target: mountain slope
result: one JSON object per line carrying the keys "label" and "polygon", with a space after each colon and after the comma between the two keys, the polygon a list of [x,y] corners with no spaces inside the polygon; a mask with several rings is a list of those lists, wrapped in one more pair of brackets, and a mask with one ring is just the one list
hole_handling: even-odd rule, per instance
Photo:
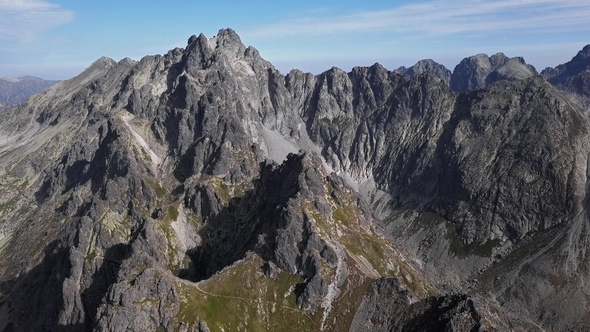
{"label": "mountain slope", "polygon": [[[411,76],[390,72],[381,66],[357,67],[350,73],[334,68],[317,76],[295,70],[284,76],[228,28],[209,40],[204,35],[190,37],[187,47],[137,61],[100,58],[81,75],[53,86],[2,117],[0,129],[0,229],[1,328],[16,330],[156,330],[360,330],[364,327],[413,329],[446,327],[455,330],[523,329],[572,327],[584,322],[585,294],[586,195],[590,121],[585,114],[540,77],[494,83],[486,89],[456,95],[443,80],[427,72]],[[556,299],[571,298],[577,309],[567,311]]]}
{"label": "mountain slope", "polygon": [[578,52],[570,61],[552,68],[546,68],[540,74],[547,79],[552,84],[560,89],[565,93],[569,95],[572,100],[587,109],[590,107],[590,45],[586,45],[583,49]]}
{"label": "mountain slope", "polygon": [[23,103],[27,98],[34,94],[42,92],[51,86],[59,82],[55,80],[44,80],[37,77],[25,76],[20,78],[8,77],[0,78],[0,102],[2,102],[15,105]]}

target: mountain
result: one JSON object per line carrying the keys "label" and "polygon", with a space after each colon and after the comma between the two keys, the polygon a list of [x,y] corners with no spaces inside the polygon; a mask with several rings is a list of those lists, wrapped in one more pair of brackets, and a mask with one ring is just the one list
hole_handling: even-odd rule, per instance
{"label": "mountain", "polygon": [[444,79],[428,71],[401,73],[389,71],[378,64],[345,72],[335,67],[319,75],[293,70],[284,76],[228,28],[211,38],[191,36],[185,48],[176,48],[163,55],[148,56],[138,61],[101,58],[75,78],[58,83],[4,114],[0,121],[0,315],[1,331],[113,331],[346,330],[403,331],[583,330],[588,323],[588,202],[587,198],[590,120],[585,112],[540,76],[515,78],[512,63],[493,57],[508,78],[457,94]]}
{"label": "mountain", "polygon": [[499,80],[504,80],[525,79],[537,75],[536,69],[532,66],[527,64],[523,58],[519,57],[509,58],[502,53],[497,53],[490,57],[485,54],[478,54],[464,59],[454,68],[451,80],[451,88],[457,92],[463,92],[476,89],[483,88]]}
{"label": "mountain", "polygon": [[6,103],[0,102],[0,111],[2,111],[10,108],[14,106],[8,103]]}
{"label": "mountain", "polygon": [[29,96],[42,92],[59,81],[53,80],[44,80],[38,77],[26,76],[17,78],[13,77],[6,77],[0,78],[0,102],[16,105],[24,102]]}
{"label": "mountain", "polygon": [[590,105],[588,98],[590,98],[590,45],[586,45],[583,49],[579,51],[575,57],[569,62],[559,65],[554,68],[546,68],[540,74],[547,79],[552,84],[566,91],[583,97],[586,101],[586,105]]}
{"label": "mountain", "polygon": [[426,72],[430,73],[444,81],[446,84],[450,84],[452,72],[443,65],[438,63],[431,59],[419,60],[413,67],[407,68],[403,66],[393,71],[394,72],[407,75],[411,77],[417,76]]}
{"label": "mountain", "polygon": [[485,54],[479,54],[465,58],[456,66],[452,72],[442,65],[430,59],[420,60],[414,66],[407,68],[403,66],[393,71],[393,72],[414,77],[427,72],[439,78],[448,85],[456,92],[463,92],[471,90],[484,88],[500,80],[516,80],[529,78],[537,75],[537,71],[532,65],[526,64],[525,60],[521,57],[517,57],[509,58],[502,53],[498,53],[490,57]]}

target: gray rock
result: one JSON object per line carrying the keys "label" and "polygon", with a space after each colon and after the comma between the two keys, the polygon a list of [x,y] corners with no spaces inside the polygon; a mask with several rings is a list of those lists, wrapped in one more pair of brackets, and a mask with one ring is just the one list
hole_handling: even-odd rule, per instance
{"label": "gray rock", "polygon": [[552,84],[567,93],[571,93],[577,96],[572,99],[586,109],[590,108],[590,45],[586,45],[583,49],[578,52],[570,61],[552,68],[548,67],[541,72],[541,75],[547,79]]}
{"label": "gray rock", "polygon": [[489,57],[485,54],[478,54],[464,59],[455,67],[450,81],[450,85],[454,92],[463,92],[483,88],[499,80],[506,80],[525,79],[537,75],[537,71],[532,65],[526,64],[525,60],[521,57],[517,57],[509,58],[502,53],[498,53]]}
{"label": "gray rock", "polygon": [[410,76],[411,77],[415,77],[427,72],[439,78],[448,85],[450,84],[452,72],[443,65],[438,63],[431,59],[425,59],[417,62],[416,64],[409,68],[401,67],[393,71],[394,72]]}

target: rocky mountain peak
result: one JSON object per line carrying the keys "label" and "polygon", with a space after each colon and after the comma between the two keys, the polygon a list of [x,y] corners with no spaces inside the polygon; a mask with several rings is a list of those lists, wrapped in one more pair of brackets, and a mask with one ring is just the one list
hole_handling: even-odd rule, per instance
{"label": "rocky mountain peak", "polygon": [[412,77],[420,75],[426,72],[428,72],[439,78],[445,82],[446,84],[450,84],[451,76],[451,71],[446,68],[445,66],[438,63],[431,59],[426,59],[418,61],[414,66],[409,68],[401,67],[393,71],[405,75]]}
{"label": "rocky mountain peak", "polygon": [[109,57],[103,56],[98,59],[91,64],[85,71],[105,71],[112,67],[116,65],[117,63],[116,61]]}
{"label": "rocky mountain peak", "polygon": [[590,108],[590,90],[589,86],[590,80],[590,45],[586,45],[583,49],[578,52],[570,61],[552,68],[548,67],[541,72],[541,75],[545,77],[549,82],[566,92],[575,94],[580,97],[576,101],[583,107]]}
{"label": "rocky mountain peak", "polygon": [[[195,70],[205,69],[213,65],[220,66],[227,66],[239,71],[252,71],[263,70],[272,66],[260,57],[259,52],[252,46],[246,47],[242,42],[238,34],[233,29],[220,29],[217,35],[208,39],[201,33],[198,37],[192,36],[188,41],[188,45],[185,52],[186,63],[188,72]],[[195,72],[191,72],[193,76],[199,76]]]}
{"label": "rocky mountain peak", "polygon": [[209,39],[209,44],[212,49],[220,52],[227,55],[231,58],[242,57],[246,48],[238,34],[234,30],[230,29],[221,29],[216,36]]}
{"label": "rocky mountain peak", "polygon": [[569,62],[559,65],[554,68],[549,67],[543,70],[542,75],[551,81],[557,83],[557,81],[563,81],[572,76],[579,74],[584,71],[590,67],[590,45],[586,45],[583,49],[578,52]]}
{"label": "rocky mountain peak", "polygon": [[586,59],[590,58],[590,44],[585,46],[584,46],[582,50],[580,50],[577,54],[572,60],[578,60]]}
{"label": "rocky mountain peak", "polygon": [[[499,52],[489,57],[489,61],[491,65],[491,66],[496,67],[500,66],[507,62],[509,59],[503,52]],[[487,55],[483,54],[482,58],[487,58]]]}
{"label": "rocky mountain peak", "polygon": [[483,88],[499,80],[506,80],[525,79],[537,75],[536,69],[531,65],[527,64],[522,57],[517,57],[509,58],[501,52],[495,54],[490,57],[482,53],[463,59],[455,68],[452,75],[450,85],[453,90],[457,92],[461,92]]}

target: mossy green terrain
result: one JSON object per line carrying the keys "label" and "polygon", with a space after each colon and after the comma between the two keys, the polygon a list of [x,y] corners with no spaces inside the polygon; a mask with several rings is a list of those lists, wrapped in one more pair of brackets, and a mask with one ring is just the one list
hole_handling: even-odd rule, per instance
{"label": "mossy green terrain", "polygon": [[327,199],[332,208],[332,217],[320,214],[315,208],[313,202],[304,202],[302,209],[314,220],[314,224],[321,235],[338,242],[345,246],[351,258],[350,262],[356,262],[352,265],[364,271],[375,278],[379,276],[390,276],[399,278],[401,282],[418,296],[423,298],[437,294],[436,290],[425,281],[419,274],[392,246],[391,240],[380,234],[370,224],[362,222],[362,212],[354,200],[352,193],[348,191],[342,192],[337,203],[331,196],[332,190],[331,186],[327,186],[329,194]]}
{"label": "mossy green terrain", "polygon": [[323,311],[319,309],[315,311],[303,311],[296,306],[294,290],[296,285],[304,281],[300,276],[280,272],[275,279],[264,276],[262,269],[264,262],[260,257],[254,254],[249,254],[246,258],[225,269],[206,281],[198,283],[182,282],[177,285],[182,300],[177,320],[189,325],[199,320],[205,321],[211,331],[278,331],[289,330],[310,331],[319,330]]}
{"label": "mossy green terrain", "polygon": [[[333,187],[326,181],[328,195],[324,197],[332,212],[328,214],[319,212],[315,201],[300,200],[300,212],[307,215],[312,221],[313,229],[329,243],[339,243],[347,250],[343,258],[349,274],[328,307],[323,305],[311,310],[302,310],[297,307],[295,291],[306,282],[300,275],[293,275],[280,271],[275,278],[265,276],[262,268],[266,262],[256,254],[249,252],[245,258],[222,270],[207,280],[195,283],[175,278],[175,285],[180,301],[175,322],[177,328],[184,326],[195,326],[200,321],[205,322],[211,331],[277,331],[288,330],[311,331],[347,331],[352,321],[355,313],[372,282],[381,276],[396,276],[421,299],[436,293],[391,245],[391,241],[377,231],[361,210],[352,191],[345,189],[338,192],[338,198],[332,197]],[[166,241],[168,264],[167,269],[174,274],[181,268],[188,266],[189,260],[181,261],[180,244],[173,223],[184,222],[198,230],[203,226],[202,218],[185,209],[182,201],[172,197],[171,192],[158,182],[146,180],[158,198],[157,203],[163,211],[157,221]],[[253,181],[245,181],[237,185],[230,185],[218,176],[200,180],[213,189],[226,205],[236,198],[241,197],[253,186]],[[337,275],[336,267],[322,260],[320,272],[327,283],[333,283]],[[160,302],[147,299],[136,305],[157,307]]]}

